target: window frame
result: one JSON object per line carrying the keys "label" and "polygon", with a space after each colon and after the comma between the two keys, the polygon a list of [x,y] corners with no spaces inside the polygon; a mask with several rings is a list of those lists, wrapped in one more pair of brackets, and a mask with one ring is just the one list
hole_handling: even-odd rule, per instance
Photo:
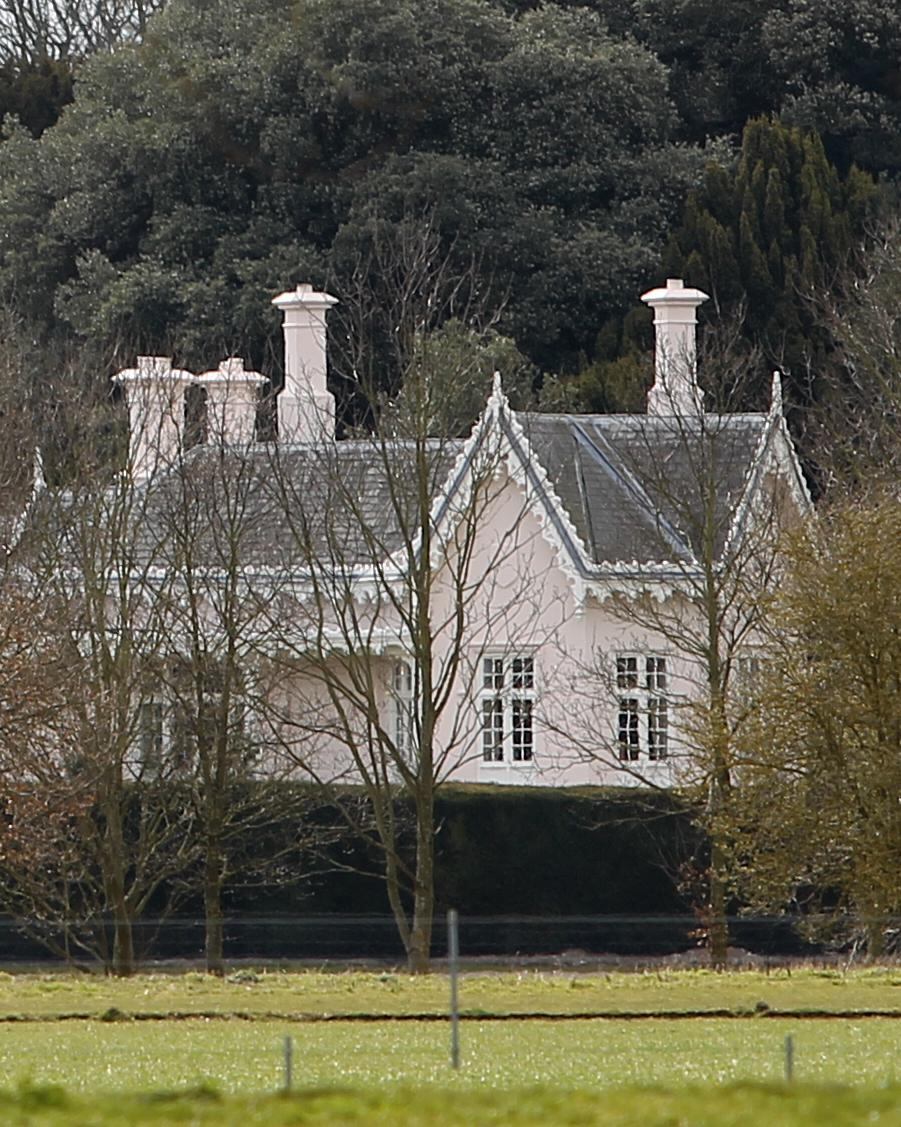
{"label": "window frame", "polygon": [[521,771],[534,767],[536,750],[536,716],[537,682],[535,653],[531,651],[518,649],[514,651],[486,652],[481,654],[478,661],[477,702],[479,727],[478,758],[481,768],[486,770],[506,768]]}
{"label": "window frame", "polygon": [[414,753],[415,715],[414,710],[416,693],[413,663],[406,657],[397,657],[392,662],[389,680],[388,694],[390,705],[389,733],[397,755],[406,761],[410,760]]}
{"label": "window frame", "polygon": [[625,766],[640,763],[648,766],[665,765],[672,755],[671,704],[670,680],[672,675],[669,655],[656,649],[630,649],[614,654],[613,686],[615,691],[616,717],[614,736],[617,762]]}
{"label": "window frame", "polygon": [[153,697],[139,702],[137,719],[136,764],[140,778],[157,779],[163,770],[166,750],[167,738],[166,710],[164,702],[160,698]]}

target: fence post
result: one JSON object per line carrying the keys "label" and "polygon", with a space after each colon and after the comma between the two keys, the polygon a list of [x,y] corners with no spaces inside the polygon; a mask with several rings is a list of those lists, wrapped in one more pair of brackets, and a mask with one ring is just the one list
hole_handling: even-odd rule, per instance
{"label": "fence post", "polygon": [[284,1037],[283,1049],[284,1053],[284,1091],[287,1093],[291,1091],[293,1079],[293,1039],[290,1034]]}
{"label": "fence post", "polygon": [[448,959],[450,986],[451,1051],[451,1067],[456,1070],[460,1067],[459,1025],[458,980],[459,946],[458,921],[458,914],[456,910],[450,909],[447,917],[448,939]]}
{"label": "fence post", "polygon": [[793,1079],[794,1063],[794,1043],[793,1036],[790,1034],[785,1037],[784,1047],[785,1061],[785,1080],[790,1083]]}

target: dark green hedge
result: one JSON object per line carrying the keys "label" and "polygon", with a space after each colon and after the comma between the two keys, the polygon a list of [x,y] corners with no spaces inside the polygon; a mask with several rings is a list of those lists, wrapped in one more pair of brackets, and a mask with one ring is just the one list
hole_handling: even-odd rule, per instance
{"label": "dark green hedge", "polygon": [[437,884],[440,907],[455,907],[465,915],[683,914],[689,907],[676,892],[674,876],[697,848],[698,840],[685,807],[675,796],[639,790],[472,787],[442,791],[438,799]]}
{"label": "dark green hedge", "polygon": [[[436,801],[436,953],[444,952],[443,917],[450,906],[460,912],[463,945],[470,954],[555,952],[570,948],[647,953],[686,947],[693,924],[690,906],[677,890],[679,868],[693,860],[702,844],[685,805],[675,795],[639,790],[461,786],[442,788]],[[333,855],[341,866],[321,871],[292,887],[232,890],[229,897],[231,953],[276,956],[399,956],[401,952],[381,879],[356,870],[378,872],[379,857],[343,840]]]}
{"label": "dark green hedge", "polygon": [[[690,906],[677,891],[677,874],[704,846],[684,804],[675,795],[639,790],[526,788],[459,786],[442,788],[436,800],[436,955],[445,953],[443,921],[450,906],[460,912],[462,945],[468,954],[546,953],[578,948],[639,953],[661,952],[686,947],[693,924]],[[234,846],[237,878],[226,890],[227,954],[231,957],[300,958],[402,957],[400,942],[389,910],[378,852],[337,831],[337,814],[298,785],[278,823],[248,834]],[[179,908],[161,924],[154,917],[164,912],[171,893],[164,889],[135,931],[141,957],[196,957],[203,950],[203,907],[199,892],[179,896]],[[0,919],[0,958],[41,958],[43,950],[20,935],[14,921]],[[324,848],[290,848],[297,839],[332,838]],[[187,873],[181,887],[200,887]],[[309,831],[312,821],[324,832]]]}

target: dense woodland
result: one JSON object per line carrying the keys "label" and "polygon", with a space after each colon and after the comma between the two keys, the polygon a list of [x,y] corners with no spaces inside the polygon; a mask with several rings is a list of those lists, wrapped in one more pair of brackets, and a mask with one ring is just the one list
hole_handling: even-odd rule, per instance
{"label": "dense woodland", "polygon": [[[601,0],[536,4],[520,0],[173,0],[154,16],[155,4],[102,5],[107,23],[89,19],[90,0],[69,0],[51,24],[14,19],[22,5],[1,4],[0,108],[6,119],[0,153],[0,294],[25,337],[45,349],[91,341],[109,362],[125,362],[136,352],[173,353],[189,367],[235,352],[278,379],[271,294],[304,277],[343,296],[372,259],[373,242],[407,237],[411,222],[428,220],[493,323],[534,367],[534,386],[548,405],[593,410],[630,409],[642,401],[649,331],[637,294],[664,275],[678,273],[713,296],[707,316],[737,318],[744,341],[762,351],[761,371],[782,365],[796,419],[841,376],[822,298],[855,270],[854,248],[894,206],[901,163],[901,14],[893,0],[731,0]],[[748,405],[759,406],[769,379],[747,389]]]}

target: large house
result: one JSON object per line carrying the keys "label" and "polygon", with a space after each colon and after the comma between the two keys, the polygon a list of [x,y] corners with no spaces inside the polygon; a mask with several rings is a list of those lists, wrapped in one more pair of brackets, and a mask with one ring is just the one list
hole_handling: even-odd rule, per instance
{"label": "large house", "polygon": [[[811,503],[782,412],[778,376],[766,414],[706,411],[695,359],[696,310],[707,296],[672,279],[642,297],[656,315],[656,379],[642,415],[542,414],[512,411],[499,380],[468,439],[411,433],[336,440],[334,401],[326,386],[326,315],[336,299],[303,285],[274,299],[284,316],[285,385],[278,399],[278,441],[254,441],[259,376],[234,359],[198,376],[151,357],[117,376],[130,408],[130,473],[142,496],[143,581],[164,582],[192,556],[192,576],[203,575],[205,637],[231,635],[230,654],[255,668],[254,737],[299,770],[334,779],[365,769],[402,777],[426,753],[434,777],[474,782],[568,785],[635,781],[669,786],[694,764],[693,706],[717,687],[751,676],[759,659],[756,591],[773,581],[773,543],[778,526],[806,514]],[[174,715],[163,690],[143,704],[140,741],[146,754],[158,757],[175,738]],[[173,549],[172,513],[185,502],[185,480],[203,513]],[[226,625],[219,592],[229,585],[240,596]],[[172,626],[175,650],[184,626]]]}

